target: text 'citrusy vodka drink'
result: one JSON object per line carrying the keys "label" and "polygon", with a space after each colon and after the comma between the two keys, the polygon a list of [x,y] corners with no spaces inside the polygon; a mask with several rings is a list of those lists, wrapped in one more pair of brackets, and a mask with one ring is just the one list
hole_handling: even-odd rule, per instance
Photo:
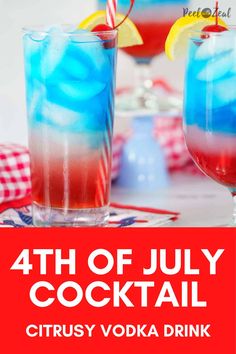
{"label": "text 'citrusy vodka drink'", "polygon": [[195,161],[204,172],[218,182],[228,187],[234,195],[236,192],[236,30],[230,30],[219,33],[195,33],[191,34],[188,64],[186,78],[185,101],[185,130],[187,146]]}
{"label": "text 'citrusy vodka drink'", "polygon": [[108,216],[108,208],[110,188],[111,146],[113,119],[116,52],[116,31],[110,31],[94,33],[64,26],[57,26],[47,29],[28,29],[24,31],[24,44],[28,116],[32,179],[33,215],[35,225],[90,226],[98,226],[106,223]]}

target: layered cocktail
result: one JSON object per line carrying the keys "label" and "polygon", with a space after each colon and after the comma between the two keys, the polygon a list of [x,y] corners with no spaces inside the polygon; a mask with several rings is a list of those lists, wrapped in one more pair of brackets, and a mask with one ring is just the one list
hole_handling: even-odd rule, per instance
{"label": "layered cocktail", "polygon": [[64,26],[58,26],[53,28],[43,29],[24,29],[24,44],[28,116],[32,179],[33,215],[35,225],[50,226],[99,226],[107,223],[110,186],[111,154],[111,145],[113,121],[116,54],[116,30],[94,33]]}
{"label": "layered cocktail", "polygon": [[[234,198],[236,198],[236,31],[232,29],[227,31],[219,32],[200,32],[191,34],[189,50],[189,57],[186,78],[185,101],[185,131],[187,146],[194,160],[202,171],[219,183],[229,188]],[[236,211],[234,211],[234,222],[236,225]]]}

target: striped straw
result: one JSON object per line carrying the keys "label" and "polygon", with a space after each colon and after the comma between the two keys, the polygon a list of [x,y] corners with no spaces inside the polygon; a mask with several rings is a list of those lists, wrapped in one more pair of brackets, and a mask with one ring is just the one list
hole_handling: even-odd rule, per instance
{"label": "striped straw", "polygon": [[117,4],[117,0],[109,0],[107,1],[106,10],[106,22],[109,27],[114,28],[115,28],[116,22],[116,18]]}
{"label": "striped straw", "polygon": [[[96,207],[101,207],[107,204],[109,195],[110,178],[111,170],[112,141],[113,119],[114,112],[113,102],[114,89],[115,88],[111,87],[111,91],[109,95],[109,99],[106,120],[106,124],[104,132],[101,154],[99,163],[97,181],[97,186],[95,199],[95,203]],[[106,24],[110,27],[115,29],[116,23],[117,0],[107,0],[106,11]]]}
{"label": "striped straw", "polygon": [[96,207],[102,207],[108,204],[109,199],[110,179],[111,171],[112,149],[112,138],[113,126],[114,106],[113,99],[114,91],[114,87],[111,87],[107,108],[107,113],[105,118],[106,120],[103,134],[103,138],[100,159],[98,169],[97,181],[97,185],[95,199],[95,203]]}
{"label": "striped straw", "polygon": [[219,1],[216,1],[216,25],[220,24],[219,23],[219,18],[218,20],[219,16]]}

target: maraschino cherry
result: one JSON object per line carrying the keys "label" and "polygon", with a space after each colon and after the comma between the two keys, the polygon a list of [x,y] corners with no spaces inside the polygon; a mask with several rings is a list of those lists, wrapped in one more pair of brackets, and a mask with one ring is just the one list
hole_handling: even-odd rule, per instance
{"label": "maraschino cherry", "polygon": [[130,6],[127,13],[121,22],[118,24],[113,28],[109,26],[106,24],[99,24],[92,29],[92,32],[106,31],[110,31],[111,30],[116,29],[122,25],[129,16],[133,8],[135,1],[136,0],[130,0]]}
{"label": "maraschino cherry", "polygon": [[211,32],[218,33],[226,31],[228,31],[228,29],[223,26],[219,25],[219,3],[220,2],[216,1],[216,23],[212,25],[205,26],[202,30],[204,32]]}
{"label": "maraschino cherry", "polygon": [[210,25],[206,26],[201,30],[204,32],[213,32],[218,33],[226,31],[228,31],[228,29],[220,25],[219,25],[213,24],[215,25]]}
{"label": "maraschino cherry", "polygon": [[[124,23],[124,22],[129,16],[131,12],[135,2],[135,0],[130,0],[130,6],[128,11],[122,21],[113,28],[106,24],[99,24],[94,27],[91,31],[92,32],[103,32],[110,31],[116,29]],[[103,45],[106,49],[113,48],[115,45],[115,40],[111,41],[109,41],[104,43]],[[100,33],[99,36],[102,40],[106,40],[106,35]]]}
{"label": "maraschino cherry", "polygon": [[106,24],[99,24],[93,28],[92,31],[93,32],[98,32],[107,31],[111,31],[112,29],[111,27]]}

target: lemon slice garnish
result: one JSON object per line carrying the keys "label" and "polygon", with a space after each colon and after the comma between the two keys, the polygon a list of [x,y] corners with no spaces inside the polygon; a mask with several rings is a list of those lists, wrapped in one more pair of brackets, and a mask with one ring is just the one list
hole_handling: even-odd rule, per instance
{"label": "lemon slice garnish", "polygon": [[[214,24],[216,20],[213,16],[207,18],[201,17],[192,17],[186,16],[178,19],[172,26],[166,40],[165,47],[165,52],[167,56],[170,60],[174,60],[185,55],[187,48],[188,43],[189,35],[192,31],[201,31],[205,27],[209,25]],[[226,24],[223,20],[219,18],[219,25],[227,28]]]}
{"label": "lemon slice garnish", "polygon": [[[118,27],[118,47],[121,48],[133,46],[138,45],[142,45],[143,41],[141,36],[135,24],[128,18]],[[106,13],[103,9],[92,14],[80,23],[77,28],[90,31],[94,29],[97,25],[106,23]],[[118,24],[122,22],[125,17],[126,16],[120,13],[116,13],[116,23]]]}

